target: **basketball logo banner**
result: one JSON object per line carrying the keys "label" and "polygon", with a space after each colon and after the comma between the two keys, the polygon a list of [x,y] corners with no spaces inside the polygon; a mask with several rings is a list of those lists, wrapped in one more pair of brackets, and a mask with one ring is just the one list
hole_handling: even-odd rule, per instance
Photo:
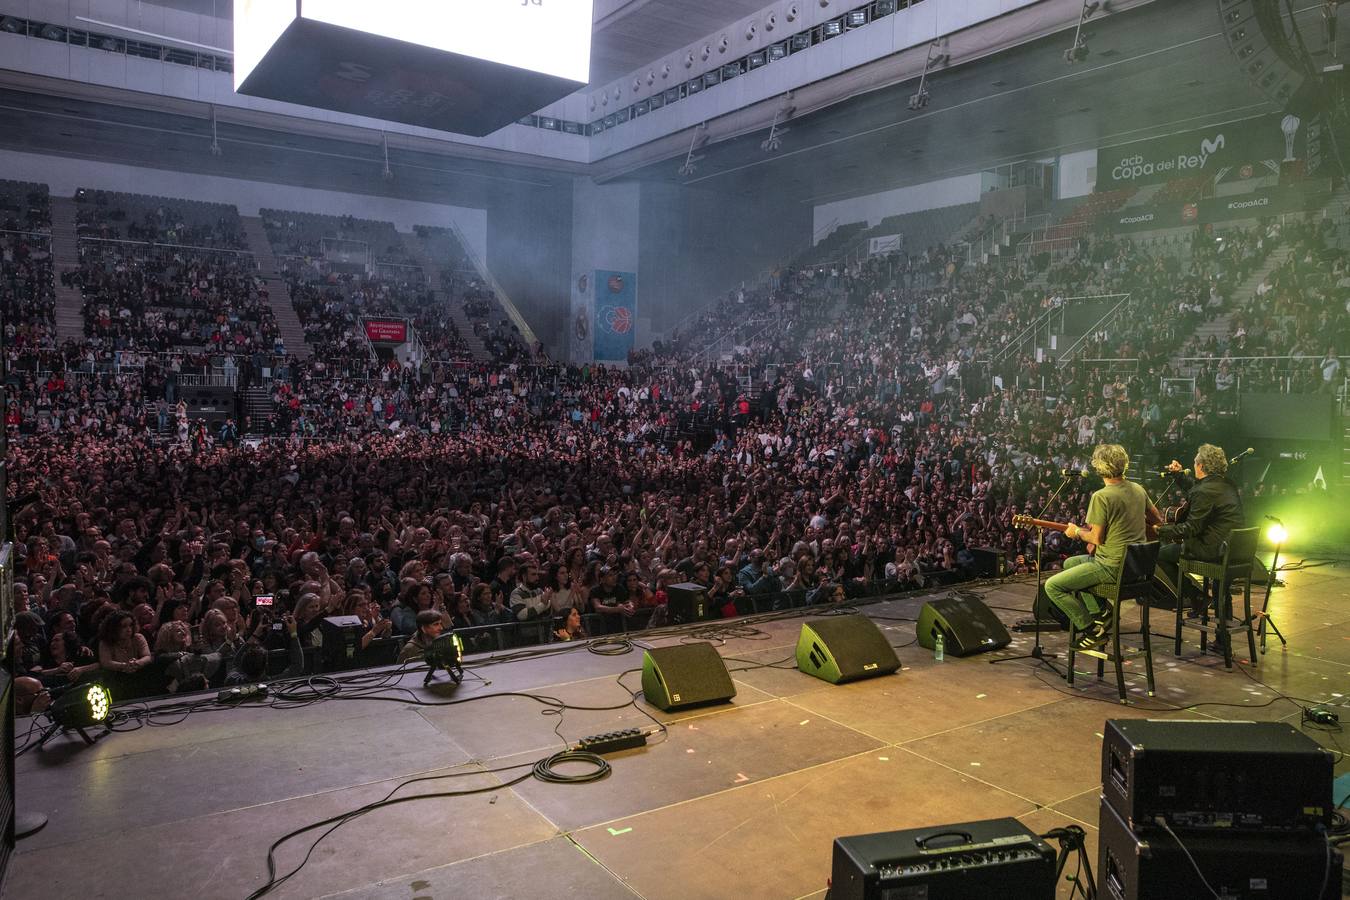
{"label": "basketball logo banner", "polygon": [[595,361],[612,362],[626,361],[630,350],[634,347],[636,323],[636,277],[634,273],[597,270],[592,279],[595,300],[594,309],[594,357]]}

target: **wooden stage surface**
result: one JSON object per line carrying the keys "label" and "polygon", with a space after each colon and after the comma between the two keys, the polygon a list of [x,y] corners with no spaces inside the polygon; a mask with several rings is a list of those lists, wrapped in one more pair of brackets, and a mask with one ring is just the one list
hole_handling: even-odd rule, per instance
{"label": "wooden stage surface", "polygon": [[[268,844],[291,830],[379,799],[407,778],[468,772],[468,777],[419,782],[402,793],[416,795],[473,787],[493,788],[468,797],[426,799],[377,810],[346,824],[322,842],[302,872],[267,896],[377,898],[795,898],[823,896],[834,836],[1013,815],[1038,831],[1073,822],[1086,828],[1094,869],[1102,722],[1111,716],[1299,720],[1299,706],[1274,692],[1350,707],[1350,571],[1330,565],[1285,573],[1288,585],[1272,597],[1272,612],[1290,643],[1286,651],[1275,642],[1253,671],[1239,643],[1240,665],[1231,672],[1192,645],[1176,660],[1169,638],[1154,638],[1159,696],[1150,700],[1142,691],[1142,661],[1128,666],[1131,706],[1118,706],[1110,679],[1095,681],[1095,661],[1082,657],[1076,689],[1027,660],[990,666],[991,655],[938,661],[915,644],[899,650],[904,669],[896,675],[836,687],[790,669],[762,666],[790,658],[802,619],[735,623],[721,647],[739,692],[732,704],[667,715],[645,706],[669,727],[647,747],[613,755],[611,777],[586,785],[555,785],[532,779],[507,788],[501,782],[528,769],[485,775],[482,770],[535,761],[562,747],[554,728],[568,739],[652,722],[639,710],[567,711],[561,722],[526,697],[502,697],[453,706],[421,706],[411,703],[508,691],[537,692],[580,706],[614,706],[629,698],[615,675],[641,665],[641,650],[608,657],[577,648],[553,656],[473,666],[487,684],[469,678],[457,692],[422,688],[422,674],[403,674],[396,702],[345,698],[289,709],[254,707],[196,713],[177,724],[113,734],[92,747],[65,736],[18,759],[19,806],[48,813],[51,824],[20,844],[6,893],[14,898],[84,897],[244,898],[265,881]],[[910,643],[922,597],[904,597],[862,607],[898,646]],[[1011,582],[977,588],[1007,622],[1027,615],[1034,585]],[[284,846],[277,859],[283,873],[298,863],[313,834]],[[1028,650],[1032,636],[1017,634],[1005,655]],[[1065,634],[1047,635],[1047,650],[1063,651]],[[1155,617],[1154,631],[1171,634],[1170,616]]]}

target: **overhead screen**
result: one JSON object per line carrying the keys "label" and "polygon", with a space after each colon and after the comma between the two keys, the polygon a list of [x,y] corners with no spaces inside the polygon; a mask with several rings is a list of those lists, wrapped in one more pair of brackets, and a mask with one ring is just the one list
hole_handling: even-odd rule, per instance
{"label": "overhead screen", "polygon": [[239,93],[472,134],[486,134],[570,93],[588,82],[593,9],[593,0],[301,0],[237,0],[235,15],[235,88]]}

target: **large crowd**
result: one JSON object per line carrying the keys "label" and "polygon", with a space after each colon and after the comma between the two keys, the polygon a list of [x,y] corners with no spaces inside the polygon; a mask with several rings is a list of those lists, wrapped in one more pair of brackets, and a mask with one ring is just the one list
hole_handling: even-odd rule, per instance
{"label": "large crowd", "polygon": [[[1033,566],[1029,534],[1010,528],[1013,513],[1047,506],[1061,468],[1083,461],[1097,442],[1118,441],[1153,459],[1180,458],[1215,427],[1210,383],[1196,393],[1159,391],[1178,354],[1238,355],[1245,337],[1188,349],[1196,323],[1230,313],[1238,329],[1258,324],[1251,307],[1233,313],[1231,292],[1279,245],[1295,250],[1268,278],[1273,320],[1293,342],[1345,336],[1345,256],[1315,223],[1272,230],[1270,225],[1149,249],[1115,237],[1087,240],[1073,257],[1038,272],[1028,260],[973,266],[944,246],[917,255],[775,271],[765,284],[739,290],[667,341],[633,354],[627,367],[556,365],[509,348],[487,363],[469,363],[422,287],[299,266],[288,271],[295,302],[316,353],[310,360],[264,358],[255,341],[238,347],[251,372],[269,371],[274,414],[244,430],[276,436],[258,443],[226,428],[158,439],[155,419],[180,417],[172,396],[177,359],[149,356],[132,373],[96,371],[107,342],[41,351],[10,345],[11,470],[23,671],[51,691],[91,676],[113,680],[124,695],[179,690],[314,666],[328,616],[353,615],[370,662],[409,639],[410,655],[445,628],[461,631],[472,649],[577,638],[667,621],[667,588],[691,580],[703,586],[720,615],[897,590],[970,576],[980,547],[1003,550],[1015,571]],[[1137,319],[1104,324],[1084,358],[1134,358],[1135,366],[1042,363],[1022,352],[995,364],[1010,335],[1065,296],[1129,291]],[[410,316],[438,350],[415,367],[362,355],[353,327],[362,313]],[[1074,484],[1045,509],[1046,518],[1070,520],[1083,508],[1086,487]],[[184,283],[232,275],[186,263]],[[1051,566],[1073,548],[1055,533],[1045,546]],[[737,337],[722,359],[703,352],[723,332]],[[1264,347],[1284,345],[1262,320]]]}

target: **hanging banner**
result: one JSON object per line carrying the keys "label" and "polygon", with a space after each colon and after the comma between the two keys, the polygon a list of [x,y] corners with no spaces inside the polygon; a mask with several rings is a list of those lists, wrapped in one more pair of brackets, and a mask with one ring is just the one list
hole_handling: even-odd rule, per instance
{"label": "hanging banner", "polygon": [[584,365],[594,361],[593,328],[593,299],[592,288],[593,272],[579,275],[573,287],[567,329],[565,336],[569,362],[575,365]]}
{"label": "hanging banner", "polygon": [[1250,177],[1279,172],[1279,162],[1286,154],[1279,116],[1264,116],[1203,129],[1098,150],[1096,190],[1102,192],[1127,187],[1199,176],[1218,177],[1221,170],[1227,169],[1228,177]]}
{"label": "hanging banner", "polygon": [[593,273],[594,299],[594,359],[598,362],[625,362],[634,345],[636,320],[636,277],[634,273],[598,270]]}
{"label": "hanging banner", "polygon": [[893,234],[869,238],[869,256],[875,256],[898,252],[903,246],[903,235]]}

